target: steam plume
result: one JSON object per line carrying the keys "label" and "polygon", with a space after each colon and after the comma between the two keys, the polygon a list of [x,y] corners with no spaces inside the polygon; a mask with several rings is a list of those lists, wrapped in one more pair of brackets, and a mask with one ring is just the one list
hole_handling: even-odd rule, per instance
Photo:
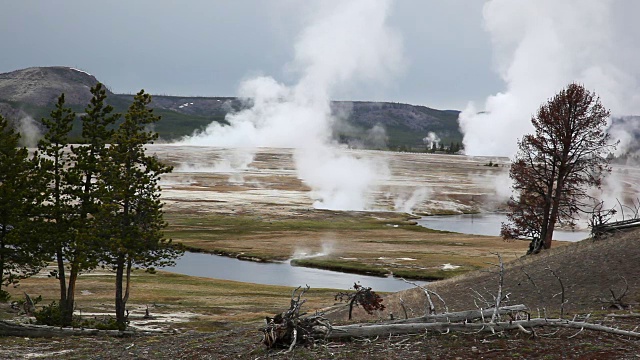
{"label": "steam plume", "polygon": [[16,125],[16,129],[21,135],[20,141],[22,146],[31,147],[35,147],[42,136],[42,132],[37,123],[31,116],[27,116],[22,118],[18,121]]}
{"label": "steam plume", "polygon": [[362,210],[368,207],[367,193],[376,183],[380,175],[387,173],[386,165],[356,158],[332,147],[331,131],[334,118],[331,114],[330,101],[332,94],[348,85],[364,81],[384,81],[398,71],[402,64],[400,36],[385,24],[391,1],[356,0],[347,2],[318,2],[317,17],[302,32],[295,45],[295,58],[288,67],[300,74],[299,82],[292,86],[287,86],[270,77],[259,77],[244,82],[240,87],[239,95],[252,103],[248,109],[226,116],[230,126],[221,126],[214,122],[203,131],[190,137],[182,139],[181,144],[233,147],[287,147],[296,149],[294,156],[299,177],[311,187],[316,207],[347,210]]}
{"label": "steam plume", "polygon": [[442,140],[437,136],[437,134],[433,132],[428,132],[427,137],[423,138],[423,141],[426,145],[428,149],[430,149],[435,145],[437,148]]}
{"label": "steam plume", "polygon": [[640,9],[640,3],[635,2],[603,0],[529,0],[525,1],[491,0],[486,3],[483,10],[485,26],[492,40],[497,71],[507,85],[505,91],[488,97],[482,109],[470,103],[460,116],[460,123],[464,136],[465,152],[471,155],[495,155],[510,156],[515,153],[517,139],[532,131],[530,119],[540,105],[569,83],[575,81],[581,83],[599,95],[604,106],[610,108],[613,116],[638,114],[640,106],[640,92],[638,88],[639,62],[639,53],[636,39],[639,32],[632,14],[637,14]]}

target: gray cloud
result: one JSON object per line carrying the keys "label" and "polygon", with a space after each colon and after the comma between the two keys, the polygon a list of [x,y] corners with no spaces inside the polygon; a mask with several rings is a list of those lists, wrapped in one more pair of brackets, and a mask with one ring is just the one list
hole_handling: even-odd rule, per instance
{"label": "gray cloud", "polygon": [[[0,42],[3,46],[3,55],[0,59],[0,73],[30,66],[68,65],[90,71],[117,92],[134,92],[142,88],[152,93],[213,96],[234,95],[241,81],[259,75],[268,75],[289,84],[297,78],[286,65],[293,53],[293,46],[302,28],[307,25],[314,7],[307,1],[279,0],[266,1],[254,0],[212,2],[203,0],[182,2],[155,0],[92,2],[72,0],[62,2],[34,1],[4,1],[0,15]],[[482,2],[455,0],[440,2],[404,0],[393,3],[389,24],[402,34],[407,65],[403,73],[377,86],[355,86],[340,90],[335,97],[344,100],[373,100],[405,102],[443,108],[463,108],[469,100],[479,100],[501,88],[501,81],[491,68],[491,49],[488,35],[482,30]]]}

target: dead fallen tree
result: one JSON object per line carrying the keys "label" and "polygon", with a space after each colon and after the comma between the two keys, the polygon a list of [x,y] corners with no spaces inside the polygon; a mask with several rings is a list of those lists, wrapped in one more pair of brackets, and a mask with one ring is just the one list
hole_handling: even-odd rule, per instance
{"label": "dead fallen tree", "polygon": [[[538,329],[558,330],[563,328],[579,330],[571,338],[585,330],[597,331],[640,339],[640,332],[634,330],[625,330],[588,322],[590,315],[580,319],[576,316],[571,320],[565,319],[566,287],[561,277],[550,267],[545,267],[558,281],[561,291],[552,296],[560,298],[560,318],[548,318],[544,308],[544,317],[532,318],[526,306],[521,304],[506,306],[502,304],[509,301],[510,292],[503,290],[505,266],[500,255],[497,253],[499,264],[493,264],[497,270],[498,276],[497,291],[486,296],[472,289],[475,295],[474,302],[479,309],[456,312],[449,312],[445,302],[438,293],[417,284],[413,284],[424,291],[428,303],[423,316],[411,318],[372,323],[354,324],[335,326],[320,315],[307,316],[300,310],[305,301],[300,298],[309,289],[308,287],[296,295],[298,288],[292,293],[290,309],[272,318],[267,318],[267,327],[263,329],[263,343],[269,348],[288,348],[287,352],[292,350],[297,344],[308,343],[318,340],[344,340],[356,338],[372,338],[396,335],[424,334],[429,331],[439,333],[461,332],[471,334],[489,333],[493,334],[510,331],[518,331],[534,337],[546,335],[537,333]],[[437,315],[431,295],[436,296],[442,303],[445,311]],[[611,290],[613,301],[617,304],[622,304],[622,298],[627,292],[629,284],[619,297]],[[383,308],[381,299],[376,298],[375,304]],[[351,293],[348,299],[352,300],[356,296]],[[533,279],[525,272],[529,280],[533,283]],[[350,303],[350,312],[355,301]]]}
{"label": "dead fallen tree", "polygon": [[[419,317],[389,321],[385,324],[401,324],[424,323],[428,323],[445,322],[449,323],[462,322],[471,322],[479,319],[490,318],[493,314],[495,312],[493,308],[488,309],[482,309],[438,314],[434,315],[426,315]],[[528,309],[525,305],[519,304],[521,305],[514,305],[501,307],[497,310],[499,315],[503,315],[514,314],[514,313],[527,311]]]}
{"label": "dead fallen tree", "polygon": [[600,235],[617,231],[621,231],[635,228],[640,227],[640,219],[631,219],[629,220],[617,221],[595,226],[592,228],[592,232]]}
{"label": "dead fallen tree", "polygon": [[[618,201],[620,211],[614,208],[608,209],[604,209],[604,202],[601,202],[595,205],[593,211],[591,211],[592,217],[589,223],[591,230],[592,238],[597,239],[602,238],[604,235],[616,232],[624,231],[640,227],[640,199],[638,199],[636,204],[635,200],[632,206],[624,205]],[[621,212],[622,219],[618,221],[611,221],[618,212]],[[625,216],[625,208],[626,208],[628,212]]]}
{"label": "dead fallen tree", "polygon": [[383,324],[360,324],[330,327],[326,328],[318,326],[314,328],[317,338],[321,334],[325,339],[332,340],[366,337],[387,336],[391,334],[395,335],[418,334],[430,331],[445,333],[456,331],[461,332],[488,332],[493,333],[514,330],[518,330],[528,334],[535,334],[534,329],[542,327],[551,328],[566,328],[594,330],[619,335],[640,338],[639,332],[618,329],[592,323],[574,321],[562,319],[549,319],[537,318],[537,319],[509,321],[492,323],[468,323],[464,322],[454,323],[445,322],[427,323]]}
{"label": "dead fallen tree", "polygon": [[22,324],[6,321],[0,321],[0,336],[8,336],[31,337],[31,338],[42,337],[50,338],[55,337],[78,336],[95,336],[102,335],[118,337],[124,337],[136,335],[142,335],[157,334],[160,332],[136,331],[102,330],[97,329],[75,328],[59,327],[42,325]]}
{"label": "dead fallen tree", "polygon": [[[567,328],[598,331],[619,335],[640,338],[640,332],[618,329],[584,321],[578,321],[565,319],[529,318],[526,305],[516,305],[500,307],[496,312],[494,308],[437,314],[378,323],[355,324],[334,326],[327,320],[318,314],[306,317],[299,311],[304,301],[299,298],[308,288],[295,295],[300,288],[296,288],[292,296],[290,309],[272,318],[267,318],[267,327],[263,329],[263,343],[269,348],[287,348],[290,352],[296,345],[307,344],[316,340],[343,340],[357,338],[368,338],[393,335],[421,334],[430,331],[442,333],[456,332],[475,333],[495,333],[515,330],[535,336],[537,328],[548,328],[552,329]],[[499,319],[506,315],[511,320],[505,321],[484,321],[491,318],[495,313]]]}

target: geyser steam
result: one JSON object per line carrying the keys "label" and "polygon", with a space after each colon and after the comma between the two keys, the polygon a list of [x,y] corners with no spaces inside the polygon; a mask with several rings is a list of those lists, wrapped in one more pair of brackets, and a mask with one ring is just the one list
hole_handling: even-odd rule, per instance
{"label": "geyser steam", "polygon": [[259,77],[244,82],[240,87],[239,96],[251,102],[251,106],[245,110],[226,116],[230,126],[221,126],[215,122],[199,133],[182,140],[180,144],[232,147],[284,147],[295,148],[294,157],[299,177],[311,187],[316,207],[345,210],[362,210],[368,207],[368,194],[380,177],[388,173],[386,165],[356,158],[332,147],[331,128],[335,119],[331,116],[330,101],[332,94],[343,87],[361,81],[383,81],[398,71],[402,64],[400,36],[385,24],[391,1],[356,0],[347,2],[318,2],[317,17],[302,32],[295,45],[295,59],[287,66],[301,75],[295,86],[287,86],[269,77]]}
{"label": "geyser steam", "polygon": [[515,153],[517,139],[532,131],[529,120],[541,104],[571,82],[578,82],[599,95],[604,105],[612,110],[612,115],[638,115],[640,107],[640,93],[638,83],[640,56],[637,45],[638,31],[634,17],[640,9],[640,3],[627,1],[595,0],[529,0],[525,1],[491,0],[484,5],[483,14],[486,28],[491,36],[497,70],[507,86],[505,91],[488,97],[482,109],[470,103],[460,116],[460,123],[464,136],[465,153],[472,155],[493,155],[510,156]]}

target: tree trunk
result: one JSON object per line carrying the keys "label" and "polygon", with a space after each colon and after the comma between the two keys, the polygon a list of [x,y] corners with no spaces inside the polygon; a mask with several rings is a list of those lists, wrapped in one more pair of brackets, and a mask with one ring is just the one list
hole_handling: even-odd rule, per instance
{"label": "tree trunk", "polygon": [[116,289],[115,300],[116,316],[116,320],[120,329],[122,330],[126,327],[125,306],[123,290],[124,270],[124,259],[122,255],[120,255],[117,260],[116,269]]}
{"label": "tree trunk", "polygon": [[67,290],[66,298],[64,304],[64,308],[62,313],[61,326],[68,326],[72,324],[73,320],[73,314],[75,302],[75,292],[76,282],[78,275],[78,269],[73,265],[69,275],[69,280]]}
{"label": "tree trunk", "polygon": [[127,262],[126,275],[126,286],[124,295],[123,300],[123,304],[125,307],[129,297],[130,291],[130,281],[131,279],[132,261],[130,257]]}
{"label": "tree trunk", "polygon": [[67,287],[64,263],[64,259],[62,250],[60,247],[56,252],[56,256],[58,271],[57,276],[59,281],[60,289],[60,300],[59,304],[60,312],[60,325],[65,326],[71,325],[71,321],[73,310],[73,303],[69,309],[67,294]]}
{"label": "tree trunk", "polygon": [[551,216],[546,232],[545,237],[542,244],[544,249],[550,249],[551,247],[555,224],[556,223],[557,211],[552,211]]}
{"label": "tree trunk", "polygon": [[0,230],[0,296],[2,293],[2,286],[4,282],[5,278],[4,277],[5,271],[4,273],[5,259],[5,249],[6,249],[4,240],[5,238],[5,232],[6,224],[4,224],[2,230]]}
{"label": "tree trunk", "polygon": [[564,189],[564,184],[563,177],[565,176],[564,171],[559,171],[558,179],[553,197],[552,198],[552,205],[549,219],[549,223],[546,229],[546,234],[543,243],[543,249],[550,249],[551,247],[554,230],[557,220],[559,212],[560,202],[562,192]]}

